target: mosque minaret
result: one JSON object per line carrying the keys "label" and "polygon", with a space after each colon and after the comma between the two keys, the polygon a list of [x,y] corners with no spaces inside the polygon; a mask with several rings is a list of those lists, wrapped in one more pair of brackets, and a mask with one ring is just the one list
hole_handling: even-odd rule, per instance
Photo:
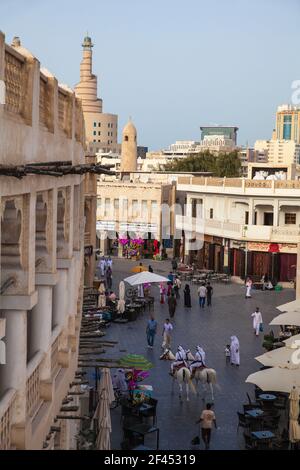
{"label": "mosque minaret", "polygon": [[120,168],[121,172],[133,172],[137,171],[137,133],[136,129],[130,118],[128,123],[124,126],[122,137],[121,160],[121,164]]}
{"label": "mosque minaret", "polygon": [[119,147],[117,142],[118,136],[118,115],[107,113],[103,113],[103,104],[102,99],[97,97],[97,77],[93,72],[93,49],[94,45],[91,38],[87,35],[84,39],[82,46],[83,48],[83,55],[80,67],[80,81],[75,88],[76,95],[81,99],[84,116],[86,139],[89,150],[96,151],[100,150],[117,152]]}

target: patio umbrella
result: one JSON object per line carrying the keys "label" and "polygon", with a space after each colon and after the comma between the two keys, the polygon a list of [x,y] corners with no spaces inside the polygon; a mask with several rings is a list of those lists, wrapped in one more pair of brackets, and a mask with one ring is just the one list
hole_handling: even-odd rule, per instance
{"label": "patio umbrella", "polygon": [[299,310],[300,312],[300,300],[294,300],[296,301],[289,302],[285,304],[281,305],[277,307],[276,307],[279,311],[284,312],[296,311]]}
{"label": "patio umbrella", "polygon": [[108,396],[109,404],[111,404],[115,399],[112,382],[110,371],[108,368],[103,368],[99,386],[100,395],[103,390],[106,390]]}
{"label": "patio umbrella", "polygon": [[168,282],[167,278],[148,271],[147,272],[145,271],[126,278],[123,280],[129,283],[131,285],[138,285],[142,284],[153,283]]}
{"label": "patio umbrella", "polygon": [[299,364],[293,360],[293,355],[295,352],[295,348],[287,347],[282,347],[268,352],[255,358],[259,362],[265,366],[285,368],[292,369],[299,369]]}
{"label": "patio umbrella", "polygon": [[100,428],[97,438],[96,443],[96,448],[99,450],[111,450],[110,435],[111,429],[108,422],[106,418],[101,419]]}
{"label": "patio umbrella", "polygon": [[[300,347],[300,334],[292,336],[291,337],[283,341],[287,347],[298,348]],[[296,341],[299,341],[299,343],[296,343]]]}
{"label": "patio umbrella", "polygon": [[289,416],[290,420],[289,425],[289,438],[292,443],[296,442],[300,440],[300,427],[298,423],[299,411],[299,393],[294,386],[292,389],[289,397],[290,401],[290,411]]}
{"label": "patio umbrella", "polygon": [[148,268],[146,266],[142,265],[143,266],[139,265],[134,267],[131,269],[131,272],[136,273],[144,272],[148,271]]}
{"label": "patio umbrella", "polygon": [[293,386],[300,389],[300,376],[299,369],[291,369],[276,367],[271,367],[273,368],[263,370],[252,374],[247,377],[246,383],[252,383],[256,385],[264,391],[274,391],[289,393]]}
{"label": "patio umbrella", "polygon": [[300,326],[300,311],[291,311],[293,312],[289,312],[281,314],[274,318],[270,323],[270,325],[287,325]]}
{"label": "patio umbrella", "polygon": [[153,368],[153,364],[151,363],[145,358],[141,355],[129,354],[119,360],[119,362],[120,366],[126,369],[132,369],[141,370],[145,371],[150,369]]}
{"label": "patio umbrella", "polygon": [[97,407],[92,420],[92,426],[96,419],[97,420],[98,436],[97,434],[96,446],[98,450],[110,450],[110,437],[109,435],[112,429],[111,425],[111,421],[108,394],[105,388],[99,394],[99,399]]}
{"label": "patio umbrella", "polygon": [[117,309],[118,313],[123,314],[125,311],[125,285],[124,281],[121,281],[119,284],[119,301],[118,299]]}

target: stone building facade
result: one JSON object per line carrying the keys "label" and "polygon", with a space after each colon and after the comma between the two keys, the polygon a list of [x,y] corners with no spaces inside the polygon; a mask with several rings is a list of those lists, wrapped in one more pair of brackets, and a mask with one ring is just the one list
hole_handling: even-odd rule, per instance
{"label": "stone building facade", "polygon": [[[0,366],[0,449],[31,449],[74,448],[74,438],[78,421],[56,420],[77,368],[79,328],[81,320],[85,223],[84,214],[84,177],[78,173],[57,177],[42,173],[17,177],[0,175],[0,248],[1,260],[0,283],[0,327],[5,347],[6,358]],[[12,46],[6,45],[4,34],[0,33],[0,81],[5,82],[5,104],[0,105],[0,166],[44,163],[61,162],[77,165],[84,163],[85,136],[83,115],[80,101],[72,90],[59,84],[56,78],[45,69],[41,69],[39,61],[15,39]],[[72,404],[78,404],[78,396],[74,396]]]}

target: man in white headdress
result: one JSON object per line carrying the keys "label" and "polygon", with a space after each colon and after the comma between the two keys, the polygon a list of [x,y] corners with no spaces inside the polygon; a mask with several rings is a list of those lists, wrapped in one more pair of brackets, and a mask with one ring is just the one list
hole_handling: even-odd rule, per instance
{"label": "man in white headdress", "polygon": [[257,335],[255,336],[259,336],[260,329],[260,325],[263,323],[262,316],[262,315],[258,307],[257,307],[255,312],[251,314],[251,317],[253,317],[253,325],[254,333]]}
{"label": "man in white headdress", "polygon": [[239,366],[240,364],[240,350],[239,341],[237,337],[235,336],[231,336],[230,355],[230,359],[231,365],[234,365]]}
{"label": "man in white headdress", "polygon": [[113,376],[112,380],[113,384],[113,388],[114,388],[121,391],[122,392],[127,392],[128,390],[128,385],[126,381],[124,369],[118,369],[116,374]]}
{"label": "man in white headdress", "polygon": [[192,372],[192,377],[194,376],[195,370],[196,369],[202,367],[206,367],[205,362],[205,356],[206,356],[205,352],[201,346],[199,344],[196,349],[195,360],[191,363],[190,367]]}
{"label": "man in white headdress", "polygon": [[182,346],[178,346],[178,348],[175,356],[175,360],[171,365],[171,370],[170,374],[173,375],[174,375],[174,368],[181,365],[188,367],[187,362],[187,356],[186,352]]}
{"label": "man in white headdress", "polygon": [[103,278],[105,274],[105,259],[106,258],[102,257],[99,264],[100,269],[100,273]]}

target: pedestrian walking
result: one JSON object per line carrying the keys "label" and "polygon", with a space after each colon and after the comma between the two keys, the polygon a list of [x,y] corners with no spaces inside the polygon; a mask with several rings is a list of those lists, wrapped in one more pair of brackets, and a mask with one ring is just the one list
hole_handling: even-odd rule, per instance
{"label": "pedestrian walking", "polygon": [[262,328],[262,326],[261,326],[263,323],[262,315],[258,307],[257,307],[255,312],[251,314],[251,317],[253,317],[253,325],[254,333],[257,335],[255,336],[259,336],[259,333]]}
{"label": "pedestrian walking", "polygon": [[153,348],[155,335],[157,331],[157,322],[152,314],[150,318],[148,321],[146,331],[148,347],[152,349]]}
{"label": "pedestrian walking", "polygon": [[167,283],[167,297],[170,297],[173,292],[173,287],[171,282],[169,280]]}
{"label": "pedestrian walking", "polygon": [[207,293],[207,290],[204,283],[202,283],[202,285],[198,288],[199,302],[200,308],[204,308],[205,306],[205,301]]}
{"label": "pedestrian walking", "polygon": [[252,298],[251,297],[252,283],[253,285],[251,278],[248,277],[246,281],[246,299],[248,298]]}
{"label": "pedestrian walking", "polygon": [[162,336],[163,334],[163,339],[162,348],[165,349],[170,349],[171,345],[171,334],[173,330],[173,326],[171,323],[169,318],[167,318],[164,324],[163,329]]}
{"label": "pedestrian walking", "polygon": [[207,409],[203,410],[199,420],[195,423],[197,424],[200,423],[201,429],[202,439],[204,443],[205,447],[205,450],[209,450],[211,435],[211,431],[213,423],[214,423],[215,428],[217,428],[216,418],[215,414],[211,409],[211,404],[207,402],[206,408]]}
{"label": "pedestrian walking", "polygon": [[149,265],[148,270],[149,272],[153,273],[153,269],[151,265]]}
{"label": "pedestrian walking", "polygon": [[171,271],[168,275],[168,279],[171,284],[173,285],[174,281],[174,275]]}
{"label": "pedestrian walking", "polygon": [[101,277],[104,277],[105,271],[105,259],[106,258],[102,257],[99,263],[100,273]]}
{"label": "pedestrian walking", "polygon": [[177,303],[174,293],[171,293],[171,294],[168,299],[169,313],[170,317],[173,318],[175,314]]}
{"label": "pedestrian walking", "polygon": [[163,304],[165,303],[166,291],[166,287],[164,283],[161,283],[160,286],[160,303]]}
{"label": "pedestrian walking", "polygon": [[235,365],[238,367],[240,364],[240,347],[238,338],[235,336],[231,336],[230,353],[230,359],[231,365]]}
{"label": "pedestrian walking", "polygon": [[174,290],[176,298],[176,299],[180,299],[180,294],[179,292],[181,287],[181,283],[180,279],[176,276],[174,282]]}
{"label": "pedestrian walking", "polygon": [[230,357],[231,355],[230,350],[230,346],[228,343],[225,348],[225,356],[226,364],[229,364],[230,362]]}
{"label": "pedestrian walking", "polygon": [[174,257],[172,261],[172,269],[174,273],[177,271],[178,267],[177,261],[175,257]]}
{"label": "pedestrian walking", "polygon": [[210,282],[207,282],[206,288],[207,294],[207,306],[211,306],[212,305],[211,300],[212,302],[213,288],[210,284]]}
{"label": "pedestrian walking", "polygon": [[106,276],[107,288],[110,290],[112,287],[112,271],[110,266],[108,265],[106,272]]}
{"label": "pedestrian walking", "polygon": [[191,308],[191,299],[190,286],[187,284],[186,283],[184,290],[184,306],[190,308]]}

